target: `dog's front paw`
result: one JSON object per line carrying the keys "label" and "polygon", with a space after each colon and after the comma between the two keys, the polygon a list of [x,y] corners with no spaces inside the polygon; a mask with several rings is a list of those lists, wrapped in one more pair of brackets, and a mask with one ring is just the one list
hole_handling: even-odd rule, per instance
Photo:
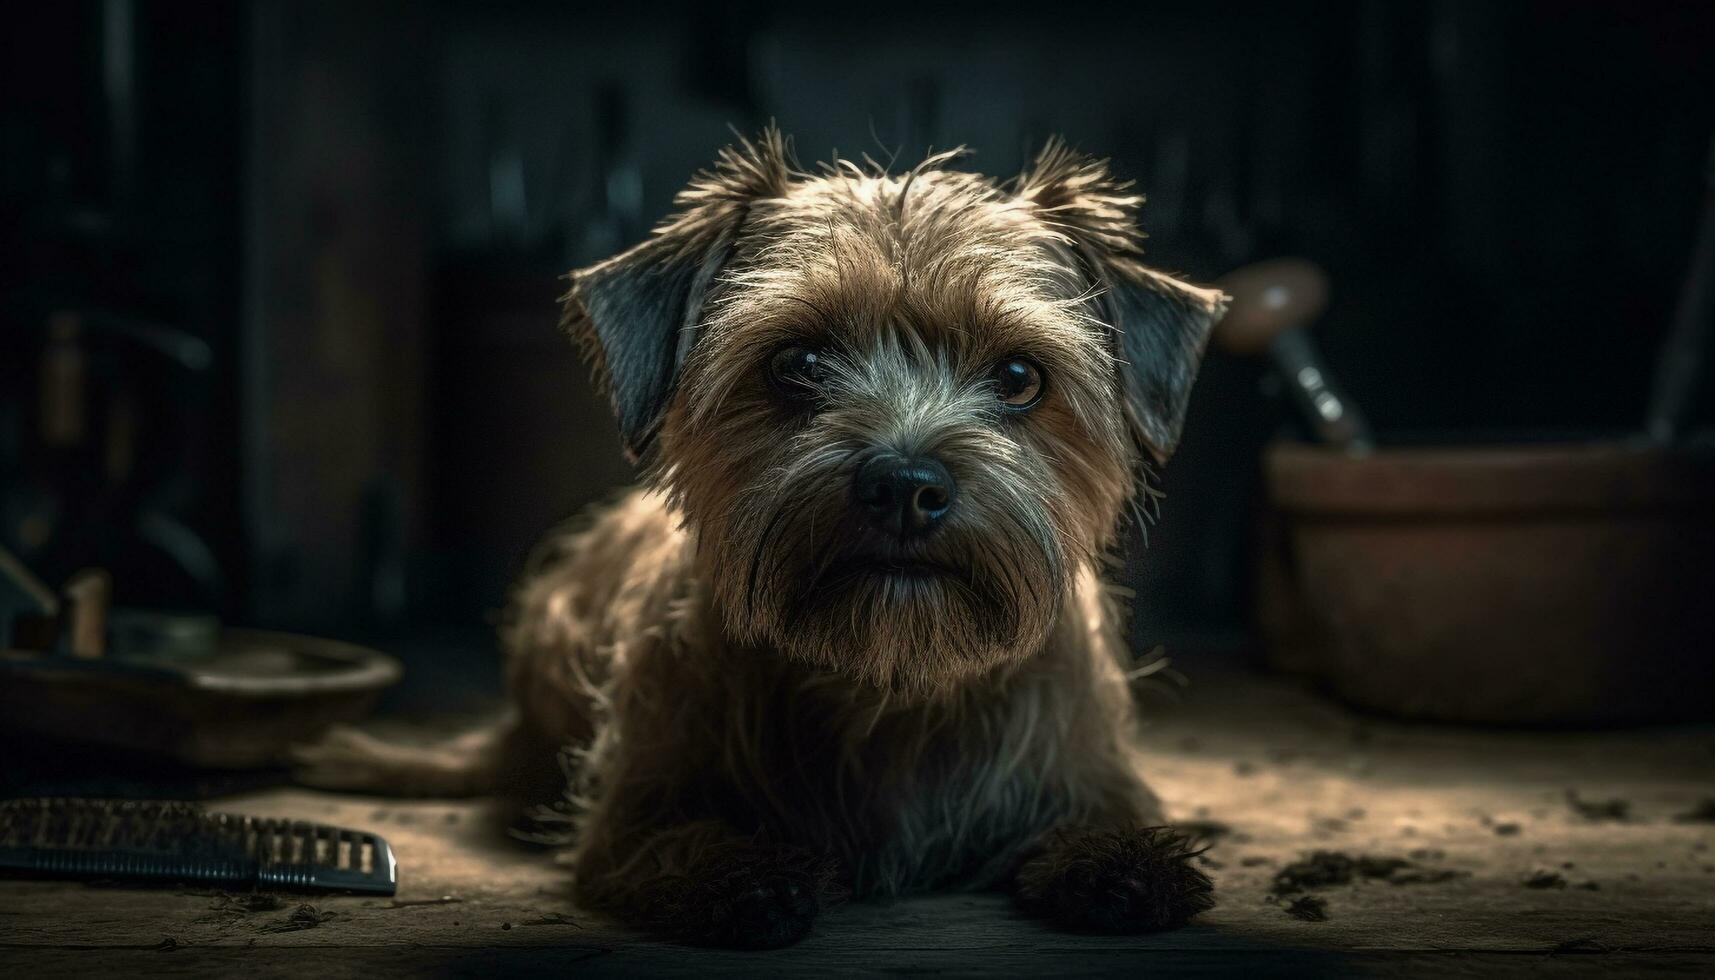
{"label": "dog's front paw", "polygon": [[744,949],[771,949],[790,945],[806,937],[831,890],[831,865],[794,848],[756,846],[737,849],[700,870],[679,889],[669,925],[681,939],[699,944]]}
{"label": "dog's front paw", "polygon": [[705,904],[698,939],[716,945],[739,948],[768,949],[791,945],[809,933],[815,916],[820,910],[813,881],[806,875],[793,872],[754,871],[737,874],[701,889]]}
{"label": "dog's front paw", "polygon": [[1075,830],[1059,832],[1047,842],[1045,851],[1024,863],[1015,879],[1015,895],[1025,910],[1068,929],[1107,933],[1137,933],[1175,928],[1213,906],[1212,881],[1191,862],[1196,853],[1182,836],[1164,827],[1115,830]]}

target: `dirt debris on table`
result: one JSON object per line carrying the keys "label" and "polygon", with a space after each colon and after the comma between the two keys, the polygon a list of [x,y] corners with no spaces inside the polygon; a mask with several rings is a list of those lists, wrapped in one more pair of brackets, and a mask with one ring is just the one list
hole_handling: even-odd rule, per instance
{"label": "dirt debris on table", "polygon": [[1326,899],[1313,895],[1301,895],[1288,904],[1284,910],[1285,914],[1304,921],[1319,922],[1328,920]]}
{"label": "dirt debris on table", "polygon": [[1702,799],[1688,811],[1675,815],[1674,820],[1680,823],[1715,823],[1715,797],[1707,797]]}
{"label": "dirt debris on table", "polygon": [[1631,806],[1630,801],[1618,797],[1601,800],[1591,800],[1582,798],[1576,790],[1568,788],[1565,793],[1568,805],[1577,815],[1588,821],[1624,821],[1629,819]]}
{"label": "dirt debris on table", "polygon": [[279,895],[263,892],[240,894],[218,892],[213,894],[208,914],[200,917],[195,921],[229,924],[245,919],[254,914],[277,911],[284,907],[285,902]]}
{"label": "dirt debris on table", "polygon": [[535,918],[518,922],[518,926],[540,926],[565,925],[578,926],[579,922],[572,916],[562,913],[546,913]]}
{"label": "dirt debris on table", "polygon": [[1384,879],[1391,885],[1437,884],[1465,877],[1468,873],[1460,870],[1447,868],[1428,868],[1413,867],[1395,870]]}
{"label": "dirt debris on table", "polygon": [[1174,829],[1186,835],[1196,842],[1212,845],[1233,833],[1231,826],[1221,821],[1212,819],[1190,819],[1176,822],[1172,825]]}
{"label": "dirt debris on table", "polygon": [[1537,868],[1526,874],[1522,880],[1522,884],[1527,888],[1540,889],[1565,889],[1569,883],[1565,877],[1558,872],[1545,868]]}
{"label": "dirt debris on table", "polygon": [[453,895],[444,895],[438,898],[410,900],[393,900],[379,907],[387,909],[394,909],[416,907],[457,904],[463,903],[464,899]]}
{"label": "dirt debris on table", "polygon": [[1394,856],[1350,855],[1343,852],[1320,850],[1282,868],[1273,879],[1272,894],[1282,896],[1317,889],[1349,884],[1359,880],[1380,880],[1397,885],[1438,883],[1465,876],[1465,872],[1452,869],[1424,867],[1414,861]]}
{"label": "dirt debris on table", "polygon": [[1316,835],[1324,837],[1341,835],[1350,830],[1350,821],[1343,817],[1333,816],[1311,817],[1311,832]]}
{"label": "dirt debris on table", "polygon": [[332,911],[322,910],[312,904],[305,903],[298,906],[282,921],[271,925],[268,930],[272,932],[289,932],[317,928],[338,914]]}
{"label": "dirt debris on table", "polygon": [[[1564,889],[1569,888],[1592,891],[1600,890],[1600,883],[1591,878],[1574,881],[1554,870],[1547,868],[1535,868],[1522,877],[1521,882],[1526,888],[1541,889]],[[1567,862],[1562,867],[1571,867],[1573,863]]]}

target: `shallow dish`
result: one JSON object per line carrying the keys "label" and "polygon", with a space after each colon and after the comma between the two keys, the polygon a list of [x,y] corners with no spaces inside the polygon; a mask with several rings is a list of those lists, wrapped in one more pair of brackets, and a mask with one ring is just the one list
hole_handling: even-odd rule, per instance
{"label": "shallow dish", "polygon": [[280,764],[286,746],[312,739],[333,723],[354,721],[366,715],[384,690],[399,680],[403,670],[396,659],[362,646],[292,634],[245,630],[224,630],[215,656],[197,662],[118,658],[91,660],[11,650],[0,652],[0,716],[12,728],[66,740],[118,747],[199,767],[237,769]]}

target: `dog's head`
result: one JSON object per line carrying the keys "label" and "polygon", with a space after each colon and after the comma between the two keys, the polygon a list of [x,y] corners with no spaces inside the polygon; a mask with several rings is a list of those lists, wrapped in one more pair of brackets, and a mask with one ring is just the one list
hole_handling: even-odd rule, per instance
{"label": "dog's head", "polygon": [[575,274],[564,305],[567,328],[584,344],[609,392],[625,444],[680,510],[698,542],[700,566],[730,635],[905,695],[930,695],[1040,648],[1077,574],[1106,548],[1147,458],[1165,462],[1177,440],[1199,357],[1223,298],[1141,266],[1135,198],[1097,162],[1052,144],[1010,184],[945,168],[949,153],[899,176],[841,161],[813,175],[795,169],[778,133],[729,148],[677,198],[680,208],[643,245]]}

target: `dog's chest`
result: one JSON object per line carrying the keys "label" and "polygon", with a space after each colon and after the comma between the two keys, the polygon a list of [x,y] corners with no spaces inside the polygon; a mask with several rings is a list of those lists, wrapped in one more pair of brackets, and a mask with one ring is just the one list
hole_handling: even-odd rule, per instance
{"label": "dog's chest", "polygon": [[755,747],[763,763],[740,778],[748,784],[738,792],[751,820],[792,841],[830,850],[846,862],[859,894],[890,894],[992,880],[1008,871],[1021,848],[1077,810],[1079,799],[1063,778],[1057,733],[1002,705],[992,705],[945,715],[894,716],[866,731],[855,732],[834,715],[809,712],[781,718]]}

